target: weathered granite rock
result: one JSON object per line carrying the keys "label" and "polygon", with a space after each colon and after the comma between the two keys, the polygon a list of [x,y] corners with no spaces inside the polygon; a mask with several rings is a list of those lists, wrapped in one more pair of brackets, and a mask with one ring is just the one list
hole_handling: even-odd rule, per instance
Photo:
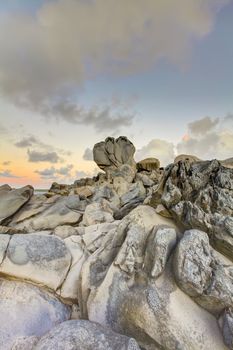
{"label": "weathered granite rock", "polygon": [[78,299],[78,282],[81,269],[84,262],[87,258],[89,254],[84,248],[82,242],[82,238],[79,236],[71,236],[63,240],[70,252],[72,257],[72,261],[67,275],[57,293],[67,300],[70,300],[75,303]]}
{"label": "weathered granite rock", "polygon": [[81,200],[78,195],[70,195],[64,197],[58,196],[54,196],[41,203],[35,200],[36,204],[34,203],[26,209],[29,211],[27,212],[22,211],[16,219],[12,221],[11,226],[15,227],[21,230],[25,230],[27,232],[39,231],[44,230],[51,230],[55,229],[58,225],[74,225],[78,223],[81,219],[87,204],[87,201]]}
{"label": "weathered granite rock", "polygon": [[220,162],[223,166],[228,168],[233,169],[233,157],[223,160],[220,161]]}
{"label": "weathered granite rock", "polygon": [[173,222],[160,216],[151,208],[147,206],[139,206],[121,221],[116,231],[111,232],[106,236],[102,246],[98,249],[87,259],[82,268],[79,297],[82,317],[87,317],[92,321],[97,321],[106,326],[111,327],[114,331],[134,337],[142,348],[147,350],[156,349],[172,350],[177,349],[187,350],[191,349],[220,350],[226,349],[223,342],[215,317],[204,310],[178,288],[174,280],[172,270],[172,255],[176,240],[175,226]]}
{"label": "weathered granite rock", "polygon": [[44,235],[38,234],[16,234],[12,236],[0,235],[1,249],[1,259],[0,272],[5,275],[16,278],[31,281],[37,284],[46,286],[54,290],[58,289],[63,282],[68,272],[71,262],[71,255],[64,242],[60,239],[54,236]]}
{"label": "weathered granite rock", "polygon": [[178,163],[180,161],[189,161],[191,163],[197,162],[202,160],[197,157],[193,155],[181,154],[177,156],[176,157],[174,160],[174,163]]}
{"label": "weathered granite rock", "polygon": [[147,158],[142,160],[137,163],[137,167],[138,171],[146,171],[151,172],[149,171],[155,170],[159,168],[160,168],[160,161],[156,158]]}
{"label": "weathered granite rock", "polygon": [[86,226],[92,225],[105,222],[112,222],[114,221],[113,216],[113,211],[111,208],[110,204],[107,200],[103,199],[98,202],[95,202],[91,204],[87,205],[87,206],[84,213],[83,218],[82,224]]}
{"label": "weathered granite rock", "polygon": [[39,339],[39,337],[33,336],[24,337],[21,337],[17,338],[15,342],[14,341],[12,348],[11,346],[11,350],[33,350]]}
{"label": "weathered granite rock", "polygon": [[233,170],[222,166],[217,160],[192,163],[188,161],[181,161],[168,167],[160,184],[153,194],[150,204],[156,207],[160,202],[169,210],[176,222],[182,224],[184,228],[189,229],[196,228],[208,233],[212,245],[219,251],[226,255],[233,260]]}
{"label": "weathered granite rock", "polygon": [[1,279],[0,284],[0,349],[9,350],[15,349],[19,350],[23,349],[28,350],[31,348],[22,346],[26,344],[29,345],[35,337],[40,337],[46,333],[56,325],[70,318],[70,307],[63,304],[56,298],[45,291],[35,286],[17,281],[9,281]]}
{"label": "weathered granite rock", "polygon": [[135,340],[131,338],[116,333],[107,328],[105,328],[100,325],[99,324],[84,320],[71,320],[63,323],[58,326],[53,328],[50,332],[40,339],[35,348],[35,350],[62,350],[66,349],[73,350],[89,350],[93,349],[98,350],[140,350],[140,349]]}
{"label": "weathered granite rock", "polygon": [[126,164],[135,167],[135,162],[133,158],[135,152],[135,148],[133,144],[125,137],[121,136],[115,140],[113,137],[108,137],[105,141],[95,144],[93,151],[93,156],[94,160],[98,166],[106,172],[119,168],[121,165]]}
{"label": "weathered granite rock", "polygon": [[11,189],[11,187],[7,185],[2,185],[4,186],[0,186],[0,224],[4,224],[4,222],[7,222],[21,207],[27,203],[33,194],[34,189],[30,186],[26,186],[19,189]]}
{"label": "weathered granite rock", "polygon": [[195,300],[198,304],[212,313],[218,316],[226,309],[233,308],[233,265],[219,254],[217,255],[211,247],[210,247],[208,235],[202,231],[194,230],[190,230],[185,232],[183,237],[177,246],[173,264],[176,281],[181,289]]}
{"label": "weathered granite rock", "polygon": [[223,335],[224,341],[227,347],[232,350],[233,348],[233,314],[232,309],[228,309],[230,310],[225,310],[219,319],[219,325]]}

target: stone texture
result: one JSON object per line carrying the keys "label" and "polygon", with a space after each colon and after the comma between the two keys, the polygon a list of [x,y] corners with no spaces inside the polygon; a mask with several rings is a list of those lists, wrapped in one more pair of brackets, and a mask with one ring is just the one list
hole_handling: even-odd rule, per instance
{"label": "stone texture", "polygon": [[227,347],[232,350],[233,348],[233,313],[231,309],[227,310],[225,310],[219,319],[219,325],[221,329],[223,335],[224,341]]}
{"label": "stone texture", "polygon": [[68,320],[70,316],[70,308],[66,306],[53,296],[49,294],[45,291],[35,286],[17,281],[9,281],[0,279],[0,349],[9,350],[23,350],[21,349],[30,350],[29,346],[35,337],[40,337],[49,331],[53,327],[61,322]]}
{"label": "stone texture", "polygon": [[179,154],[181,155],[176,156],[175,160],[174,158],[174,163],[178,163],[180,161],[189,161],[191,163],[197,162],[202,160],[197,157],[193,155],[183,154]]}
{"label": "stone texture", "polygon": [[62,350],[66,349],[73,350],[89,350],[93,349],[98,350],[140,350],[140,349],[135,340],[127,337],[123,335],[118,334],[96,323],[91,322],[83,320],[72,320],[65,322],[54,328],[46,335],[40,339],[35,348],[35,350]]}
{"label": "stone texture", "polygon": [[208,235],[202,231],[194,230],[190,230],[185,232],[183,237],[177,246],[173,264],[177,283],[182,290],[190,296],[201,306],[217,316],[218,316],[226,309],[233,308],[233,265],[219,254],[216,254],[214,250],[210,247]]}
{"label": "stone texture", "polygon": [[149,171],[155,170],[159,168],[160,168],[160,161],[156,158],[147,158],[142,160],[137,163],[137,167],[138,171],[146,171],[151,172]]}
{"label": "stone texture", "polygon": [[17,221],[13,221],[11,225],[27,232],[39,231],[44,230],[51,230],[55,229],[58,225],[73,225],[78,223],[81,219],[87,203],[86,201],[81,201],[78,195],[64,196],[66,197],[56,196],[50,198],[41,204],[37,208],[38,202],[36,207],[32,207],[28,208],[28,213],[21,213],[20,217],[17,218]]}
{"label": "stone texture", "polygon": [[113,216],[113,211],[111,208],[110,204],[107,200],[103,199],[98,202],[95,202],[88,205],[87,206],[84,213],[83,218],[82,224],[86,226],[92,225],[105,222],[112,222],[114,221]]}
{"label": "stone texture", "polygon": [[215,317],[204,310],[178,288],[173,277],[172,255],[176,242],[175,226],[173,222],[160,216],[151,208],[147,206],[139,206],[121,221],[116,231],[112,231],[106,235],[101,247],[90,256],[83,265],[80,282],[80,299],[81,317],[87,317],[92,321],[98,321],[104,326],[111,327],[114,331],[134,337],[142,348],[146,350],[157,349],[207,350],[226,349],[223,342]]}
{"label": "stone texture", "polygon": [[233,260],[233,170],[222,166],[217,160],[192,163],[188,161],[181,161],[177,164],[173,164],[167,168],[162,181],[153,194],[150,204],[155,207],[161,203],[169,210],[176,222],[180,223],[185,229],[199,229],[208,233],[212,245],[218,250]]}
{"label": "stone texture", "polygon": [[135,166],[135,162],[133,158],[135,152],[135,148],[133,144],[124,136],[120,136],[119,138],[115,139],[113,137],[109,137],[104,141],[98,143],[94,145],[93,152],[93,156],[94,160],[98,166],[106,172],[119,168],[123,164],[127,164],[131,166]]}
{"label": "stone texture", "polygon": [[0,272],[6,275],[20,279],[28,280],[55,290],[61,285],[65,278],[71,263],[71,255],[63,241],[56,237],[37,233],[38,234],[17,234],[12,236],[7,244],[5,236],[0,236],[1,245],[7,250],[1,255],[4,255],[0,268]]}
{"label": "stone texture", "polygon": [[2,185],[4,186],[0,186],[0,224],[2,224],[11,218],[21,207],[27,203],[33,194],[33,187],[29,186],[26,186],[19,189],[11,189],[11,187],[7,185]]}

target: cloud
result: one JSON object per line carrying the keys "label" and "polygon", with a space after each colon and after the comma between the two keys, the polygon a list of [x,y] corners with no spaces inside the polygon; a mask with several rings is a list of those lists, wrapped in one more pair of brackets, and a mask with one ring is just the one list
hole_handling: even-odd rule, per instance
{"label": "cloud", "polygon": [[86,148],[83,155],[83,159],[88,161],[92,161],[93,159],[93,150],[89,148]]}
{"label": "cloud", "polygon": [[57,174],[65,176],[69,176],[70,174],[71,169],[72,171],[73,165],[71,164],[64,167],[60,167],[62,168],[56,170]]}
{"label": "cloud", "polygon": [[209,117],[205,117],[203,118],[198,120],[190,123],[188,124],[188,128],[191,134],[196,135],[200,135],[204,133],[210,132],[212,130],[217,126],[219,122],[219,118],[213,119]]}
{"label": "cloud", "polygon": [[160,161],[162,166],[165,166],[170,163],[173,162],[175,156],[174,147],[173,143],[168,142],[168,141],[157,139],[153,139],[145,146],[138,150],[137,151],[135,157],[137,161],[141,160],[145,158],[152,157],[158,158]]}
{"label": "cloud", "polygon": [[32,146],[36,144],[38,144],[38,143],[37,139],[33,136],[29,136],[27,137],[26,137],[19,141],[15,143],[15,146],[21,148],[27,148]]}
{"label": "cloud", "polygon": [[11,161],[5,161],[1,164],[4,166],[7,166],[11,164]]}
{"label": "cloud", "polygon": [[104,107],[100,110],[87,110],[75,103],[70,103],[70,96],[77,96],[77,92],[84,87],[86,81],[103,75],[108,76],[112,75],[119,76],[142,72],[149,69],[162,59],[180,66],[186,65],[194,40],[203,38],[212,31],[216,15],[219,9],[228,3],[228,0],[117,0],[82,1],[78,0],[58,0],[46,2],[33,16],[26,12],[2,14],[0,18],[0,45],[1,49],[0,62],[0,79],[1,93],[12,102],[50,117],[54,116],[72,123],[81,123],[94,126],[98,130],[130,125],[132,121],[132,115],[119,116]]}
{"label": "cloud", "polygon": [[8,170],[1,170],[0,173],[0,177],[15,178],[21,178],[21,176],[18,176],[14,174],[13,175],[11,171],[7,169]]}
{"label": "cloud", "polygon": [[67,164],[69,165],[60,168],[56,168],[52,166],[53,167],[42,169],[44,170],[35,170],[35,173],[39,174],[42,179],[53,180],[59,181],[63,181],[69,179],[71,176],[71,170],[73,169],[73,165],[71,164]]}
{"label": "cloud", "polygon": [[37,170],[34,172],[38,174],[43,178],[48,178],[50,179],[55,177],[56,169],[53,167],[49,168],[47,168],[43,170]]}
{"label": "cloud", "polygon": [[181,153],[192,154],[197,156],[202,159],[223,159],[232,157],[233,143],[233,133],[232,129],[226,128],[225,129],[225,125],[233,119],[230,114],[223,118],[217,118],[215,119],[208,117],[203,118],[193,122],[188,125],[188,132],[189,132],[177,146],[177,150],[179,154]]}
{"label": "cloud", "polygon": [[28,156],[28,161],[31,162],[41,162],[58,163],[60,160],[61,162],[61,159],[56,152],[48,152],[32,151],[28,150],[27,152]]}

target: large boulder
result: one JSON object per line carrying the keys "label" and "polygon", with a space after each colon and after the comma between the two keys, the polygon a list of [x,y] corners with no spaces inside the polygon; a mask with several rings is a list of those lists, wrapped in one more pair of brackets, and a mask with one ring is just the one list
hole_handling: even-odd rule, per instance
{"label": "large boulder", "polygon": [[217,317],[226,309],[233,309],[233,264],[222,258],[220,254],[216,255],[215,251],[211,247],[209,243],[209,239],[207,234],[198,230],[190,230],[185,232],[183,237],[177,246],[173,264],[174,268],[176,281],[180,288],[201,306],[217,316]]}
{"label": "large boulder", "polygon": [[181,154],[177,156],[176,156],[174,160],[174,163],[177,163],[181,161],[189,161],[191,163],[197,162],[202,160],[197,157],[193,155]]}
{"label": "large boulder", "polygon": [[147,206],[139,206],[123,219],[115,231],[110,232],[106,235],[101,247],[90,256],[83,265],[80,282],[79,302],[81,310],[81,316],[95,322],[99,322],[104,326],[111,327],[114,331],[134,337],[140,346],[145,350],[158,349],[172,350],[177,349],[187,350],[191,349],[220,350],[226,349],[215,317],[199,306],[193,300],[177,287],[173,275],[173,254],[178,238],[176,225],[172,221],[157,214],[154,209]]}
{"label": "large boulder", "polygon": [[55,229],[58,225],[74,225],[81,221],[82,215],[84,211],[87,204],[86,200],[80,200],[80,197],[77,195],[70,195],[65,197],[57,196],[53,196],[52,198],[46,199],[43,195],[43,198],[34,198],[28,204],[13,220],[10,225],[24,231],[29,232],[45,230],[51,230]]}
{"label": "large boulder", "polygon": [[26,186],[18,189],[11,189],[11,187],[7,185],[2,185],[4,186],[0,186],[0,224],[2,224],[7,221],[23,206],[27,203],[33,194],[34,189],[30,186]]}
{"label": "large boulder", "polygon": [[188,161],[181,161],[177,164],[173,164],[166,169],[163,179],[154,192],[151,199],[150,204],[156,207],[159,203],[163,204],[177,222],[187,229],[196,228],[208,233],[212,245],[218,250],[233,260],[233,169],[227,168],[221,165],[216,159],[212,161],[197,162],[191,163]]}
{"label": "large boulder", "polygon": [[55,291],[61,286],[66,277],[71,265],[71,254],[63,241],[55,236],[51,236],[37,233],[38,234],[16,234],[12,236],[6,235],[0,235],[0,253],[1,261],[0,270],[1,274],[20,279],[27,280],[40,285],[43,285]]}
{"label": "large boulder", "polygon": [[137,163],[137,167],[138,171],[146,171],[150,172],[152,171],[160,168],[160,161],[156,158],[147,158],[142,160]]}
{"label": "large boulder", "polygon": [[66,349],[73,350],[134,350],[140,350],[140,349],[135,340],[131,338],[116,333],[107,328],[105,328],[100,325],[99,324],[84,320],[71,320],[63,323],[53,328],[50,332],[40,339],[36,346],[35,345],[35,350],[62,350]]}
{"label": "large boulder", "polygon": [[[46,333],[52,328],[58,324],[69,319],[70,317],[70,307],[63,304],[56,298],[47,292],[35,286],[18,281],[9,281],[1,279],[0,284],[0,349],[4,350],[19,349],[30,350],[29,343],[35,344],[35,338],[43,336]],[[27,344],[29,347],[20,347],[21,343]]]}
{"label": "large boulder", "polygon": [[121,136],[115,140],[113,137],[109,137],[104,141],[98,143],[94,145],[93,152],[93,156],[94,160],[99,167],[106,172],[119,168],[121,165],[126,164],[135,167],[135,162],[133,157],[135,152],[135,148],[131,141],[129,141],[127,137]]}

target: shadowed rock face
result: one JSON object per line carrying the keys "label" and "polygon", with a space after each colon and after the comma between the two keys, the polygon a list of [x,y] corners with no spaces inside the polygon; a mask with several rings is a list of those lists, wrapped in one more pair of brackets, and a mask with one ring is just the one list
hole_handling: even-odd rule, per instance
{"label": "shadowed rock face", "polygon": [[13,215],[26,203],[27,203],[32,196],[34,191],[32,186],[26,186],[22,188],[18,189],[11,189],[11,187],[7,185],[2,185],[4,186],[0,186],[0,224],[3,224],[5,222]]}
{"label": "shadowed rock face", "polygon": [[159,188],[155,191],[150,202],[151,206],[156,206],[160,202],[166,207],[178,223],[182,224],[184,228],[196,228],[208,233],[211,243],[215,248],[223,253],[233,260],[233,170],[223,166],[216,160],[211,161],[207,161],[192,163],[188,161],[181,161],[168,167]]}
{"label": "shadowed rock face", "polygon": [[100,169],[104,170],[105,172],[119,168],[122,164],[127,164],[135,167],[135,162],[133,158],[135,152],[135,148],[133,144],[129,141],[127,137],[121,136],[115,140],[113,137],[108,137],[105,141],[95,144],[93,151],[93,156],[94,160]]}

